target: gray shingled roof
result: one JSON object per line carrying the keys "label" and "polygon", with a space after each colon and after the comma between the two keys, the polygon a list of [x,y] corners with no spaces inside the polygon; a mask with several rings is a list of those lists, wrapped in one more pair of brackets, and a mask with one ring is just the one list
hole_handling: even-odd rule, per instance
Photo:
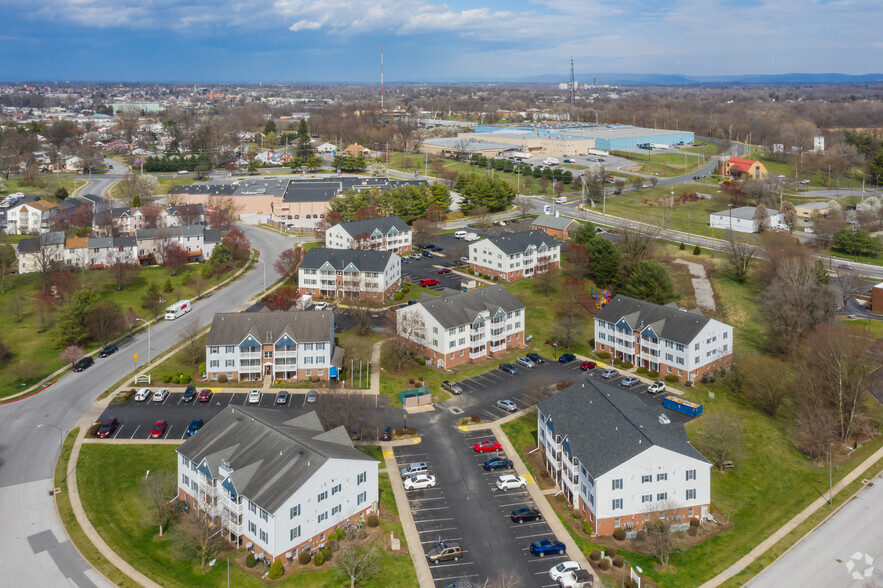
{"label": "gray shingled roof", "polygon": [[551,417],[555,434],[566,438],[572,452],[595,479],[654,446],[662,447],[680,454],[706,462],[705,458],[690,444],[683,425],[675,423],[661,424],[658,419],[663,410],[661,405],[648,406],[635,395],[594,379],[588,379],[571,386],[537,405],[543,417]]}
{"label": "gray shingled roof", "polygon": [[711,319],[703,316],[697,311],[686,312],[678,309],[676,305],[669,305],[663,306],[621,295],[616,295],[594,318],[616,324],[624,317],[632,329],[640,331],[647,326],[651,327],[658,337],[686,345],[691,343],[696,336]]}
{"label": "gray shingled roof", "polygon": [[507,255],[522,253],[531,245],[538,247],[543,244],[550,248],[558,246],[560,243],[543,231],[539,230],[533,231],[526,231],[515,233],[503,234],[486,238]]}
{"label": "gray shingled roof", "polygon": [[90,237],[88,241],[88,247],[94,249],[109,248],[113,246],[113,237]]}
{"label": "gray shingled roof", "polygon": [[212,419],[196,434],[179,446],[178,453],[199,464],[204,460],[214,477],[220,478],[219,467],[223,461],[233,470],[230,477],[237,492],[270,513],[274,513],[330,459],[341,459],[376,463],[372,458],[354,448],[343,426],[325,432],[315,412],[310,412],[291,419],[278,410],[240,407],[229,407]]}
{"label": "gray shingled roof", "polygon": [[411,228],[398,216],[389,216],[380,218],[342,223],[339,225],[352,237],[365,233],[371,235],[375,230],[379,230],[383,234],[387,234],[394,226],[399,233],[410,232]]}
{"label": "gray shingled roof", "polygon": [[237,345],[250,335],[262,344],[273,344],[285,333],[297,342],[324,342],[333,341],[333,313],[329,311],[288,311],[284,312],[215,313],[206,345]]}
{"label": "gray shingled roof", "polygon": [[215,229],[208,229],[204,231],[204,243],[220,243],[222,239],[219,230]]}
{"label": "gray shingled roof", "polygon": [[[728,218],[730,217],[745,220],[754,220],[756,212],[756,207],[750,206],[744,206],[713,213],[716,216],[722,216]],[[768,216],[779,214],[779,211],[774,209],[767,209]]]}
{"label": "gray shingled roof", "polygon": [[186,213],[204,215],[204,207],[202,203],[197,203],[195,204],[184,204],[182,205],[169,207],[168,212],[171,216],[179,212],[183,214]]}
{"label": "gray shingled roof", "polygon": [[567,227],[573,223],[578,223],[575,219],[551,215],[542,214],[530,224],[534,226],[564,231]]}
{"label": "gray shingled roof", "polygon": [[137,241],[136,237],[132,236],[121,236],[119,237],[114,237],[112,243],[114,247],[132,247],[137,246]]}
{"label": "gray shingled roof", "polygon": [[59,245],[63,246],[65,241],[65,236],[64,232],[58,231],[44,233],[39,237],[27,238],[20,240],[17,246],[18,253],[37,253],[40,249],[41,245]]}
{"label": "gray shingled roof", "polygon": [[417,304],[423,306],[440,324],[443,328],[447,328],[472,323],[480,312],[485,311],[491,312],[491,317],[500,307],[506,312],[523,309],[524,305],[504,288],[500,285],[489,286],[464,292],[460,292],[450,289],[444,289],[439,297],[425,294],[420,297]]}
{"label": "gray shingled roof", "polygon": [[320,269],[326,262],[331,264],[336,270],[343,270],[352,263],[360,272],[384,272],[391,256],[396,256],[393,252],[387,251],[368,250],[334,249],[318,247],[314,247],[307,252],[299,267],[305,269]]}

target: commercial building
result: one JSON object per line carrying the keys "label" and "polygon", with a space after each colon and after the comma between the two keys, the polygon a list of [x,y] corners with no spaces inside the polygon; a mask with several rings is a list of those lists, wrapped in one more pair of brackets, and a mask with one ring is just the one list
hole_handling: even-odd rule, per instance
{"label": "commercial building", "polygon": [[673,303],[663,306],[617,294],[594,318],[595,331],[595,352],[607,352],[613,357],[656,372],[663,376],[676,375],[681,382],[693,381],[731,364],[733,355],[733,328],[729,325],[704,316],[698,308],[689,311],[679,308]]}
{"label": "commercial building", "polygon": [[225,538],[237,548],[246,547],[269,562],[281,558],[286,563],[297,558],[298,551],[312,551],[325,544],[329,535],[338,528],[354,524],[368,515],[378,512],[379,489],[377,461],[354,448],[343,426],[326,431],[313,411],[291,419],[277,410],[229,406],[177,448],[177,497],[212,518]]}
{"label": "commercial building", "polygon": [[511,142],[491,140],[486,141],[467,136],[459,137],[437,138],[423,140],[420,144],[420,151],[431,155],[444,156],[459,156],[463,155],[493,158],[505,156],[505,152],[518,151],[523,147],[523,143],[512,141]]}
{"label": "commercial building", "polygon": [[524,347],[525,306],[500,285],[461,292],[445,288],[439,296],[423,294],[416,303],[396,310],[397,332],[410,341],[418,354],[431,360],[438,368],[449,368],[468,362],[482,360],[513,348]]}
{"label": "commercial building", "polygon": [[551,237],[561,240],[566,240],[570,238],[572,231],[579,227],[579,222],[574,219],[570,218],[546,214],[540,214],[531,224],[531,231],[542,231]]}
{"label": "commercial building", "polygon": [[390,251],[343,249],[333,249],[314,247],[307,252],[298,269],[298,283],[302,294],[308,294],[320,298],[329,298],[371,300],[377,302],[384,302],[393,298],[401,283],[401,257]]}
{"label": "commercial building", "polygon": [[[750,206],[744,206],[710,214],[709,223],[710,227],[746,233],[755,233],[760,229],[756,217],[756,207]],[[782,212],[774,209],[767,209],[768,222],[766,229],[771,230],[788,230]]]}
{"label": "commercial building", "polygon": [[325,233],[325,246],[332,249],[370,249],[382,251],[390,251],[403,255],[412,252],[412,229],[398,215],[380,218],[342,223],[328,228]]}
{"label": "commercial building", "polygon": [[560,266],[560,243],[541,229],[523,232],[497,235],[470,243],[468,256],[470,269],[500,280],[512,281],[542,273]]}
{"label": "commercial building", "polygon": [[731,157],[720,161],[720,175],[736,178],[764,179],[768,175],[768,171],[762,163],[756,160],[735,157]]}
{"label": "commercial building", "polygon": [[332,311],[269,311],[219,314],[214,315],[206,346],[206,369],[208,380],[217,381],[222,374],[229,380],[248,381],[259,381],[266,377],[278,380],[308,381],[314,377],[324,381],[337,378],[343,351],[337,351],[334,344],[334,316]]}
{"label": "commercial building", "polygon": [[635,395],[592,379],[586,379],[537,404],[537,443],[546,469],[572,507],[588,520],[597,534],[608,535],[618,528],[633,531],[660,520],[685,531],[691,517],[706,517],[711,503],[710,472],[711,465],[689,442],[683,424],[660,418],[663,410],[661,405],[648,406]]}

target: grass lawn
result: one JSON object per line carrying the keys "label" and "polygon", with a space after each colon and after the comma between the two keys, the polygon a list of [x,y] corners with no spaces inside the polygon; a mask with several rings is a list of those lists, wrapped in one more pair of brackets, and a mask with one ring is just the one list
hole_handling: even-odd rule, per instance
{"label": "grass lawn", "polygon": [[691,153],[713,155],[717,155],[718,151],[718,145],[715,143],[707,142],[705,146],[701,147],[685,147],[680,149],[680,151]]}
{"label": "grass lawn", "polygon": [[[156,195],[166,195],[171,187],[179,185],[191,185],[197,182],[194,175],[176,177],[168,176],[156,176],[158,181],[158,186],[156,190]],[[117,198],[121,193],[121,187],[119,183],[116,183],[112,189],[112,194]]]}
{"label": "grass lawn", "polygon": [[[204,351],[200,354],[200,358],[196,365],[190,363],[186,355],[186,350],[182,350],[177,353],[172,355],[160,363],[154,365],[149,371],[152,385],[161,387],[163,384],[163,374],[169,374],[173,375],[181,372],[190,375],[192,379],[191,383],[195,384],[198,388],[201,385],[217,385],[217,382],[202,382],[199,368],[199,364],[205,361],[205,348],[208,336],[208,331],[200,336],[198,346]],[[171,383],[165,383],[169,386],[174,386],[177,384]]]}
{"label": "grass lawn", "polygon": [[6,189],[2,194],[6,195],[21,192],[27,195],[38,195],[47,200],[55,202],[54,194],[57,188],[64,186],[71,195],[77,187],[82,186],[86,183],[86,179],[78,176],[41,174],[34,185],[29,184],[25,185],[21,180],[13,179],[5,181],[6,185]]}
{"label": "grass lawn", "polygon": [[634,161],[640,166],[637,172],[650,175],[657,175],[661,177],[670,177],[682,175],[700,167],[704,162],[702,157],[685,153],[673,153],[669,152],[659,153],[637,153],[625,151],[615,151],[611,154]]}
{"label": "grass lawn", "polygon": [[[0,294],[0,307],[10,316],[15,305],[22,305],[22,321],[16,322],[11,318],[0,323],[0,338],[9,345],[12,352],[0,372],[0,398],[14,393],[36,382],[64,365],[59,356],[62,349],[58,344],[57,331],[54,325],[44,332],[40,332],[35,302],[33,296],[39,292],[42,277],[35,273],[9,276],[7,280],[7,291]],[[198,273],[201,266],[194,265],[172,277],[169,268],[151,267],[143,268],[134,282],[121,291],[117,291],[111,273],[99,270],[87,271],[83,280],[88,287],[99,292],[103,301],[108,300],[117,303],[123,312],[134,311],[147,320],[151,318],[150,311],[141,308],[142,297],[152,283],[156,283],[162,291],[167,281],[171,282],[172,292],[162,293],[168,303],[184,298],[195,298],[195,291],[183,282]],[[212,278],[209,285],[214,285],[230,276],[228,272],[218,280]],[[87,352],[97,348],[96,344],[86,345]]]}
{"label": "grass lawn", "polygon": [[[858,168],[853,169],[849,176],[841,178],[831,177],[829,182],[828,170],[818,170],[810,174],[806,173],[798,163],[797,171],[799,180],[810,179],[810,186],[815,187],[838,188],[861,188],[862,180]],[[799,156],[790,154],[786,155],[786,161],[773,160],[770,153],[764,151],[752,150],[749,158],[756,159],[764,164],[771,175],[783,175],[790,179],[795,179],[795,163]]]}
{"label": "grass lawn", "polygon": [[[174,446],[160,445],[127,445],[105,446],[86,443],[82,449],[78,466],[78,477],[83,505],[90,520],[104,540],[121,556],[140,571],[160,584],[170,586],[225,586],[227,581],[226,565],[217,565],[206,574],[200,574],[195,569],[196,560],[187,556],[180,546],[178,529],[173,525],[164,538],[158,540],[144,496],[141,478],[148,469],[155,475],[161,471],[176,475],[176,455]],[[416,575],[409,555],[395,555],[382,550],[383,571],[361,585],[365,587],[379,588],[391,585],[416,585]],[[286,568],[286,574],[278,584],[301,587],[315,587],[337,585],[334,569],[312,570],[292,573],[299,568],[296,564]],[[230,565],[230,583],[235,586],[265,586],[261,580],[236,565]],[[392,531],[403,540],[401,526],[396,520],[384,520],[384,532]],[[238,553],[230,549],[231,559]]]}

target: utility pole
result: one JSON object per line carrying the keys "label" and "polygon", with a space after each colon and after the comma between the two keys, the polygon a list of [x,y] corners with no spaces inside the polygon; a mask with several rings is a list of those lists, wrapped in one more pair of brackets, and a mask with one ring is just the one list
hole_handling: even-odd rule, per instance
{"label": "utility pole", "polygon": [[570,81],[570,104],[573,105],[575,104],[575,85],[574,62],[571,56],[570,63],[570,68],[571,72]]}

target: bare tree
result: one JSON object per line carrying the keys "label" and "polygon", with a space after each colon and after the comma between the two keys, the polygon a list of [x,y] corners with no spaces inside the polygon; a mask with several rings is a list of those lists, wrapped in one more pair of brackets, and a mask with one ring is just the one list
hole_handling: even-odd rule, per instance
{"label": "bare tree", "polygon": [[171,506],[171,499],[175,497],[177,488],[175,478],[171,473],[159,471],[150,474],[144,483],[145,491],[145,497],[155,522],[159,528],[159,536],[163,537],[164,529],[175,519],[175,514]]}
{"label": "bare tree", "polygon": [[0,292],[6,293],[6,277],[11,271],[16,262],[16,254],[14,249],[10,242],[9,236],[4,231],[0,231]]}
{"label": "bare tree", "polygon": [[197,275],[197,276],[193,278],[191,285],[194,290],[197,299],[201,297],[208,287],[209,280],[201,275]]}
{"label": "bare tree", "polygon": [[179,342],[183,347],[183,352],[191,365],[196,365],[202,357],[205,351],[205,347],[200,344],[201,331],[200,324],[193,318],[188,321],[181,334]]}
{"label": "bare tree", "polygon": [[742,437],[741,420],[736,416],[714,413],[704,417],[700,433],[698,447],[705,457],[709,459],[719,470],[723,470],[725,462],[734,458],[741,447]]}
{"label": "bare tree", "polygon": [[474,208],[471,213],[475,218],[475,224],[480,227],[486,226],[489,222],[490,216],[490,212],[487,207],[480,205]]}
{"label": "bare tree", "polygon": [[536,208],[536,202],[531,198],[522,197],[518,199],[517,203],[522,219],[532,214]]}
{"label": "bare tree", "polygon": [[485,588],[519,588],[522,584],[521,580],[516,573],[511,570],[503,570],[486,584]]}
{"label": "bare tree", "polygon": [[425,336],[425,326],[419,315],[416,311],[405,311],[396,312],[395,327],[395,334],[393,339],[394,351],[397,362],[397,368],[399,371],[403,369],[406,359],[418,343],[423,341]]}
{"label": "bare tree", "polygon": [[837,269],[837,274],[832,276],[832,282],[839,292],[843,307],[852,297],[865,291],[866,286],[864,281],[856,271],[841,267]]}
{"label": "bare tree", "polygon": [[556,268],[551,268],[546,271],[535,275],[534,280],[534,286],[542,292],[544,296],[549,296],[554,291],[557,286],[559,277],[559,270]]}
{"label": "bare tree", "polygon": [[61,267],[61,247],[63,247],[63,235],[59,237],[60,233],[44,232],[37,237],[39,240],[38,250],[31,255],[37,272],[41,274],[44,286],[51,274]]}
{"label": "bare tree", "polygon": [[359,335],[366,335],[370,329],[373,319],[382,309],[381,305],[369,299],[350,304],[347,313],[354,320],[355,324],[359,331]]}
{"label": "bare tree", "polygon": [[782,207],[783,219],[789,230],[793,232],[794,228],[797,223],[797,215],[795,207],[790,201],[783,201]]}
{"label": "bare tree", "polygon": [[338,574],[345,580],[349,581],[350,588],[354,588],[357,582],[380,572],[382,568],[380,549],[376,543],[369,545],[364,545],[356,539],[345,539],[339,545],[338,551],[334,554],[334,559],[338,562],[336,568]]}
{"label": "bare tree", "polygon": [[585,333],[582,322],[579,317],[571,313],[560,316],[553,327],[552,338],[555,341],[562,347],[569,351],[571,346],[578,341],[584,339]]}
{"label": "bare tree", "polygon": [[748,273],[759,252],[758,247],[743,239],[731,235],[728,245],[729,259],[729,264],[733,271],[735,278],[738,283],[745,283]]}
{"label": "bare tree", "polygon": [[[200,502],[197,507],[191,508],[183,522],[184,544],[185,550],[199,561],[199,567],[202,572],[207,572],[207,564],[226,546],[222,536],[225,529],[215,522],[215,515],[213,511],[217,509],[204,502]],[[210,511],[205,513],[204,508]]]}
{"label": "bare tree", "polygon": [[[653,504],[644,512],[652,517],[644,526],[643,538],[649,550],[657,559],[661,566],[668,566],[669,558],[675,544],[676,535],[672,528],[675,523],[674,518],[679,508],[678,502],[670,498]],[[656,520],[652,520],[653,516],[657,516]]]}
{"label": "bare tree", "polygon": [[92,339],[98,342],[102,347],[118,333],[124,328],[124,321],[122,313],[118,305],[110,301],[106,300],[97,302],[85,316],[84,324],[87,331]]}
{"label": "bare tree", "polygon": [[622,230],[620,239],[618,243],[623,253],[625,265],[630,265],[642,260],[650,258],[654,252],[659,236],[659,228],[654,226],[646,225],[637,225],[633,228],[628,226]]}
{"label": "bare tree", "polygon": [[129,247],[122,250],[113,250],[108,252],[106,256],[106,265],[107,269],[113,277],[116,284],[117,291],[121,291],[125,287],[132,283],[137,275],[140,271],[140,265]]}
{"label": "bare tree", "polygon": [[169,191],[165,196],[165,202],[168,207],[175,207],[183,205],[186,201],[186,197],[184,193],[175,190],[175,186],[172,186]]}
{"label": "bare tree", "polygon": [[25,308],[25,300],[23,292],[19,291],[12,294],[6,304],[6,311],[14,318],[14,322],[18,323],[22,321],[23,319]]}
{"label": "bare tree", "polygon": [[775,419],[783,404],[793,395],[793,382],[786,365],[780,360],[765,356],[755,356],[743,362],[738,369],[744,376],[742,387],[742,393],[749,401]]}
{"label": "bare tree", "polygon": [[422,218],[414,221],[412,226],[413,230],[413,237],[412,237],[414,245],[421,248],[432,241],[433,237],[435,234],[435,227],[433,223],[426,219]]}
{"label": "bare tree", "polygon": [[287,280],[292,282],[296,278],[299,266],[305,255],[305,251],[303,247],[299,245],[295,247],[283,250],[277,259],[274,263],[274,267],[278,273],[282,275]]}
{"label": "bare tree", "polygon": [[754,224],[757,232],[762,233],[770,229],[769,213],[767,207],[761,203],[755,208],[754,219]]}

